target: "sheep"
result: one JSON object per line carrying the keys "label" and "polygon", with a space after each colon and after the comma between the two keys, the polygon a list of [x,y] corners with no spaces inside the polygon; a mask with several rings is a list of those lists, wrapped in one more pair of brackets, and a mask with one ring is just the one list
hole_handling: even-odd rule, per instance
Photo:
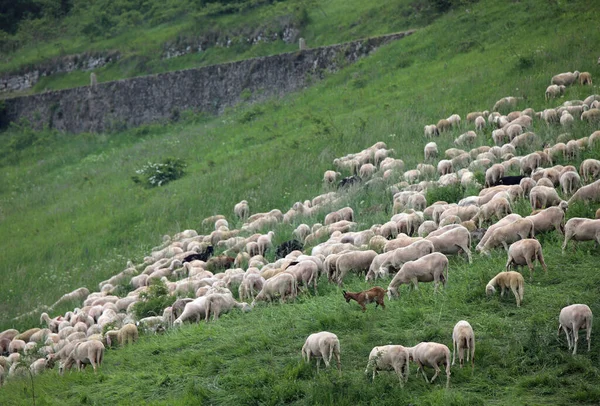
{"label": "sheep", "polygon": [[425,161],[433,159],[437,157],[438,155],[438,151],[437,144],[434,142],[430,142],[428,143],[427,143],[424,149],[424,157]]}
{"label": "sheep", "polygon": [[355,251],[346,253],[339,256],[336,262],[337,276],[337,280],[338,286],[341,286],[345,275],[351,270],[358,273],[364,272],[366,274],[372,261],[377,255],[376,251],[370,250],[365,251]]}
{"label": "sheep", "polygon": [[562,307],[559,317],[559,325],[557,335],[560,335],[561,328],[566,335],[569,351],[573,345],[573,355],[575,355],[577,350],[578,336],[579,329],[585,328],[588,347],[588,353],[591,348],[591,334],[593,318],[591,309],[586,304],[574,304],[563,308]]}
{"label": "sheep", "polygon": [[530,281],[533,277],[534,267],[533,262],[537,259],[543,267],[545,273],[547,273],[547,267],[544,261],[541,244],[535,239],[524,239],[514,243],[509,247],[508,254],[508,259],[506,265],[506,271],[509,271],[511,265],[516,266],[522,266],[527,265],[530,271]]}
{"label": "sheep", "polygon": [[23,351],[25,350],[26,342],[25,341],[20,339],[14,338],[10,343],[8,347],[8,353],[24,352]]}
{"label": "sheep", "polygon": [[373,382],[378,371],[389,370],[394,370],[399,378],[401,388],[408,381],[410,354],[406,347],[399,345],[386,345],[384,346],[376,346],[371,350],[365,371],[365,374],[369,373],[369,369],[372,369]]}
{"label": "sheep", "polygon": [[569,112],[565,110],[561,114],[559,122],[560,122],[561,126],[566,127],[570,127],[572,126],[574,122],[574,118]]}
{"label": "sheep", "polygon": [[325,331],[309,335],[304,344],[301,351],[302,357],[305,362],[310,363],[311,356],[317,359],[317,373],[319,372],[320,362],[323,359],[327,368],[329,367],[332,356],[334,356],[336,360],[339,373],[341,374],[340,349],[340,345],[338,337],[334,334],[329,332]]}
{"label": "sheep", "polygon": [[582,121],[586,121],[591,123],[600,121],[600,109],[596,108],[592,108],[591,110],[585,111],[581,114],[580,118]]}
{"label": "sheep", "polygon": [[33,334],[34,334],[41,330],[40,328],[31,328],[19,334],[14,337],[15,340],[21,340],[25,342],[28,342]]}
{"label": "sheep", "polygon": [[504,295],[505,290],[511,289],[516,299],[517,307],[519,307],[523,299],[524,291],[524,278],[520,273],[513,271],[509,271],[505,272],[501,272],[491,279],[486,286],[486,295],[490,296],[494,294],[498,286],[501,290],[500,296]]}
{"label": "sheep", "polygon": [[425,125],[424,128],[424,136],[427,138],[429,138],[433,136],[439,136],[440,134],[438,127],[434,124],[430,125]]}
{"label": "sheep", "polygon": [[202,296],[197,298],[190,302],[186,303],[183,311],[181,314],[173,323],[174,327],[180,326],[187,320],[195,319],[196,322],[198,322],[206,316],[206,296]]}
{"label": "sheep", "polygon": [[432,242],[434,246],[434,251],[445,254],[457,254],[462,251],[467,255],[468,261],[471,265],[472,261],[472,257],[470,249],[471,243],[471,237],[469,232],[463,225],[439,235],[433,235],[434,233],[429,234],[426,239]]}
{"label": "sheep", "polygon": [[[448,277],[448,258],[443,254],[435,252],[424,256],[417,260],[406,262],[394,277],[388,287],[388,297],[391,301],[395,297],[399,297],[398,287],[403,284],[409,284],[413,282],[415,289],[418,289],[418,282],[429,282],[434,281],[434,292],[436,292],[440,279],[445,288]],[[447,272],[444,277],[444,270]]]}
{"label": "sheep", "polygon": [[455,145],[460,146],[458,145],[470,144],[474,143],[477,138],[477,133],[474,131],[470,130],[465,133],[461,134],[454,142]]}
{"label": "sheep", "polygon": [[566,87],[563,85],[553,85],[555,84],[548,86],[545,92],[545,97],[546,101],[552,98],[556,98],[561,96],[564,94]]}
{"label": "sheep", "polygon": [[551,187],[537,185],[531,189],[530,194],[530,202],[533,209],[540,209],[548,207],[553,206],[559,205],[562,200],[558,195],[555,189]]}
{"label": "sheep", "polygon": [[475,120],[475,127],[477,131],[481,131],[485,128],[486,124],[486,123],[485,119],[481,116],[478,116]]}
{"label": "sheep", "polygon": [[389,254],[383,260],[379,267],[379,274],[388,275],[390,268],[398,269],[405,263],[409,261],[413,261],[433,252],[434,252],[435,248],[434,244],[428,240],[418,240],[405,247],[398,248],[389,252]]}
{"label": "sheep", "polygon": [[[125,325],[117,331],[117,340],[120,346],[124,346],[127,344],[131,344],[137,341],[139,337],[137,326],[134,324],[130,323]],[[111,342],[109,338],[111,336],[107,336],[107,345],[110,346]]]}
{"label": "sheep", "polygon": [[461,123],[461,117],[457,114],[451,114],[453,115],[449,116],[447,120],[451,123],[452,127],[459,127]]}
{"label": "sheep", "polygon": [[512,211],[509,200],[505,197],[499,196],[501,197],[496,196],[487,203],[481,206],[478,215],[474,219],[479,221],[479,227],[481,228],[483,221],[490,220],[494,215],[499,220],[507,215],[512,213]]}
{"label": "sheep", "polygon": [[205,313],[205,321],[208,322],[211,314],[213,315],[213,321],[216,321],[222,313],[227,313],[234,308],[238,308],[245,312],[250,311],[251,307],[246,302],[237,302],[229,293],[225,294],[219,293],[214,293],[206,296]]}
{"label": "sheep", "polygon": [[241,284],[240,285],[238,290],[239,298],[242,301],[248,298],[254,300],[255,296],[263,288],[265,281],[264,277],[259,274],[245,274]]}
{"label": "sheep", "polygon": [[359,175],[362,180],[366,180],[371,178],[375,173],[377,168],[372,164],[371,163],[367,163],[360,166],[359,173]]}
{"label": "sheep", "polygon": [[495,164],[486,170],[485,175],[485,183],[486,187],[490,187],[496,185],[499,181],[504,175],[505,170],[503,164]]}
{"label": "sheep", "polygon": [[458,347],[459,363],[461,368],[463,367],[464,359],[464,348],[467,349],[466,361],[469,362],[469,354],[471,359],[472,368],[474,368],[475,339],[472,327],[467,321],[463,320],[457,322],[453,329],[452,339],[453,341],[453,349],[452,364],[454,366],[457,347]]}
{"label": "sheep", "polygon": [[584,182],[588,182],[592,180],[600,178],[600,160],[592,159],[587,159],[582,162],[580,166],[579,173],[583,177]]}
{"label": "sheep", "polygon": [[445,119],[440,119],[437,124],[436,126],[438,130],[439,133],[446,132],[451,130],[453,125],[449,120]]}
{"label": "sheep", "polygon": [[600,179],[590,184],[585,186],[584,186],[577,190],[569,200],[568,203],[570,204],[578,200],[584,201],[588,203],[596,203],[600,202]]}
{"label": "sheep", "polygon": [[501,99],[497,101],[494,105],[492,110],[494,111],[498,111],[501,109],[505,109],[509,108],[514,107],[516,106],[518,101],[520,98],[509,96]]}
{"label": "sheep", "polygon": [[567,171],[560,176],[559,181],[561,187],[564,195],[573,195],[573,194],[581,184],[581,179],[577,172],[571,171]]}
{"label": "sheep", "polygon": [[246,221],[250,215],[250,211],[248,203],[246,200],[242,200],[234,206],[234,214],[242,221]]}
{"label": "sheep", "polygon": [[534,229],[533,222],[528,219],[519,219],[513,222],[494,229],[490,236],[486,239],[485,243],[478,245],[477,248],[482,255],[485,254],[490,255],[490,249],[500,245],[504,246],[505,250],[508,251],[508,245],[521,239],[524,239],[528,237],[534,238]]}
{"label": "sheep", "polygon": [[567,202],[563,201],[557,206],[553,206],[526,217],[528,219],[534,224],[534,234],[550,231],[554,229],[563,235],[564,226],[565,212],[568,206]]}
{"label": "sheep", "polygon": [[592,78],[590,73],[588,72],[581,72],[579,75],[579,81],[580,85],[587,85],[592,86]]}
{"label": "sheep", "polygon": [[574,73],[569,72],[563,73],[558,74],[552,77],[551,82],[551,84],[568,86],[571,85],[576,82],[579,77],[580,73],[577,71],[572,72]]}
{"label": "sheep", "polygon": [[297,284],[301,283],[308,288],[312,282],[315,295],[318,295],[317,286],[318,278],[319,274],[319,270],[318,265],[314,262],[309,260],[305,260],[300,262],[295,265],[289,267],[284,271],[293,274],[296,278]]}
{"label": "sheep", "polygon": [[354,293],[355,292],[347,292],[343,289],[343,296],[348,304],[350,300],[354,300],[361,306],[363,314],[366,310],[366,306],[364,305],[374,302],[376,303],[376,308],[380,305],[384,310],[385,308],[384,298],[387,291],[379,287],[376,286],[368,290]]}
{"label": "sheep", "polygon": [[596,144],[600,144],[600,130],[592,133],[588,138],[588,147],[590,150],[594,149]]}
{"label": "sheep", "polygon": [[565,226],[565,238],[562,246],[563,254],[569,241],[574,240],[574,250],[577,241],[595,241],[600,246],[600,220],[596,220],[584,218],[579,218],[575,217],[568,220]]}
{"label": "sheep", "polygon": [[[443,344],[432,342],[421,342],[415,346],[407,348],[411,359],[418,365],[417,376],[420,369],[426,381],[432,383],[438,376],[441,371],[439,366],[444,364],[447,378],[446,387],[449,387],[451,371],[450,370],[450,352],[447,346]],[[435,373],[430,382],[424,371],[424,366],[434,367]]]}
{"label": "sheep", "polygon": [[285,302],[286,298],[294,299],[297,295],[297,286],[296,277],[289,273],[282,272],[269,279],[265,278],[266,280],[262,289],[254,299],[250,306],[253,308],[257,301],[264,300],[272,301],[277,294],[279,294],[281,302]]}
{"label": "sheep", "polygon": [[63,374],[65,369],[70,369],[74,362],[75,363],[79,372],[82,368],[82,364],[91,363],[95,374],[97,366],[101,366],[105,349],[104,345],[100,341],[94,340],[81,342],[76,343],[72,350],[60,368],[61,375]]}

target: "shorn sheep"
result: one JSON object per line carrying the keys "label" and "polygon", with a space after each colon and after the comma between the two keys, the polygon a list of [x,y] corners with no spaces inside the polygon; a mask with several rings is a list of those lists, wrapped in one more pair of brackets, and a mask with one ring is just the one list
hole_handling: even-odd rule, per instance
{"label": "shorn sheep", "polygon": [[600,245],[600,220],[596,220],[584,218],[578,218],[576,217],[569,219],[565,225],[565,237],[562,249],[564,252],[570,239],[574,241],[574,250],[576,242],[581,241],[596,241],[597,245]]}
{"label": "shorn sheep", "polygon": [[489,296],[494,294],[498,286],[501,290],[500,296],[502,297],[507,289],[511,289],[516,299],[517,307],[520,307],[521,301],[523,300],[524,290],[524,281],[523,277],[520,273],[513,271],[506,272],[502,272],[498,274],[490,280],[486,287],[486,294]]}
{"label": "shorn sheep", "polygon": [[562,309],[559,316],[559,321],[558,334],[560,334],[561,329],[564,331],[567,338],[569,351],[573,345],[573,355],[575,355],[577,350],[578,336],[578,331],[583,328],[585,328],[589,353],[591,346],[591,335],[593,316],[590,308],[584,304],[573,304]]}
{"label": "shorn sheep", "polygon": [[97,366],[101,366],[105,348],[101,341],[94,340],[76,343],[73,349],[65,361],[61,366],[60,371],[62,375],[65,369],[70,369],[73,364],[77,364],[76,365],[79,372],[85,364],[90,363],[96,373]]}
{"label": "shorn sheep", "polygon": [[337,367],[341,375],[340,346],[338,337],[331,332],[322,332],[311,334],[306,340],[302,348],[302,358],[308,363],[310,363],[311,356],[317,359],[317,372],[319,372],[320,362],[323,359],[327,368],[329,367],[332,357],[335,357],[337,363]]}
{"label": "shorn sheep", "polygon": [[367,311],[365,305],[374,302],[376,303],[375,307],[381,306],[383,310],[385,307],[384,298],[387,291],[380,287],[376,286],[368,290],[355,293],[343,291],[343,296],[348,304],[351,300],[355,300],[361,307],[363,312]]}
{"label": "shorn sheep", "polygon": [[466,321],[461,319],[454,327],[452,336],[453,342],[453,350],[452,365],[454,365],[457,347],[458,351],[460,367],[462,368],[464,363],[464,349],[467,348],[466,360],[469,361],[469,354],[471,359],[472,368],[474,368],[475,338],[472,326]]}
{"label": "shorn sheep", "polygon": [[[437,288],[440,280],[445,287],[448,277],[448,260],[446,256],[438,252],[434,252],[423,257],[415,261],[410,261],[406,262],[394,277],[388,287],[388,297],[390,300],[394,297],[398,297],[398,287],[403,284],[413,283],[415,288],[418,289],[418,282],[429,282],[434,281],[435,285],[434,291],[437,292]],[[443,274],[445,269],[446,275]]]}
{"label": "shorn sheep", "polygon": [[366,369],[365,370],[365,374],[369,373],[370,368],[372,371],[373,382],[377,372],[387,370],[394,370],[399,378],[401,388],[408,381],[410,354],[406,347],[399,345],[386,345],[384,346],[377,346],[372,349],[370,353]]}
{"label": "shorn sheep", "polygon": [[523,239],[514,243],[509,247],[508,254],[508,259],[506,265],[506,270],[508,271],[511,265],[518,266],[522,266],[527,265],[530,272],[530,281],[533,277],[534,268],[533,264],[537,258],[543,268],[545,273],[547,273],[547,267],[544,261],[541,244],[535,239]]}
{"label": "shorn sheep", "polygon": [[[440,365],[444,365],[447,378],[446,387],[449,387],[450,379],[450,352],[447,346],[443,344],[432,342],[422,342],[413,347],[407,348],[410,354],[410,358],[418,365],[417,374],[420,369],[426,381],[431,383],[436,379],[441,371]],[[429,381],[424,371],[424,366],[434,367],[435,372],[434,376]]]}

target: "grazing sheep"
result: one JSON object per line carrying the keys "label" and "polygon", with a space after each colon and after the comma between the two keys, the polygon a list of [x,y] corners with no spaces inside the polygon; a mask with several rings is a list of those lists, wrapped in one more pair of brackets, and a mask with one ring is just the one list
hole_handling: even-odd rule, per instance
{"label": "grazing sheep", "polygon": [[469,362],[469,354],[470,356],[473,369],[474,367],[475,339],[472,327],[467,321],[461,319],[454,327],[452,336],[453,342],[453,351],[452,364],[454,366],[457,347],[458,347],[459,363],[462,369],[464,362],[464,349],[467,349],[466,361]]}
{"label": "grazing sheep", "polygon": [[315,295],[319,294],[317,290],[317,285],[319,274],[319,270],[318,265],[314,262],[309,260],[305,260],[287,268],[284,272],[288,272],[292,274],[296,277],[297,285],[303,284],[308,289],[312,282]]}
{"label": "grazing sheep", "polygon": [[440,133],[446,132],[451,130],[453,125],[449,120],[445,119],[440,119],[437,124],[436,126],[438,130],[439,134]]}
{"label": "grazing sheep", "polygon": [[544,261],[541,244],[535,239],[524,239],[514,243],[509,247],[508,254],[508,259],[506,265],[506,269],[508,272],[511,266],[521,266],[528,265],[530,272],[530,280],[533,278],[534,267],[533,263],[537,259],[543,267],[545,273],[547,273],[547,267]]}
{"label": "grazing sheep", "polygon": [[590,73],[588,72],[581,72],[579,75],[579,81],[580,85],[587,85],[592,86],[592,77]]}
{"label": "grazing sheep", "polygon": [[570,127],[572,126],[574,122],[574,118],[567,110],[563,111],[560,117],[560,121],[561,126],[566,127]]}
{"label": "grazing sheep", "polygon": [[582,113],[580,118],[582,121],[586,121],[591,123],[600,121],[600,109],[596,108],[591,109]]}
{"label": "grazing sheep", "polygon": [[582,162],[580,166],[579,173],[582,177],[585,183],[591,181],[600,177],[600,160],[592,159],[587,159]]}
{"label": "grazing sheep", "polygon": [[[130,323],[125,325],[117,331],[117,335],[116,337],[118,342],[120,346],[124,346],[127,344],[131,345],[138,340],[139,336],[138,330],[135,324]],[[107,345],[111,347],[111,340],[109,335],[107,335]]]}
{"label": "grazing sheep", "polygon": [[530,203],[533,210],[547,208],[545,207],[556,206],[560,204],[562,200],[559,196],[555,189],[552,187],[537,185],[531,189],[530,194]]}
{"label": "grazing sheep", "polygon": [[568,86],[574,84],[577,80],[578,79],[580,74],[578,71],[574,71],[573,73],[569,72],[563,73],[558,74],[552,77],[551,82],[551,84]]}
{"label": "grazing sheep", "polygon": [[354,293],[355,292],[349,292],[343,291],[343,296],[348,304],[351,300],[355,300],[361,307],[363,312],[367,311],[365,305],[374,302],[376,303],[376,308],[380,305],[384,310],[385,308],[384,298],[387,291],[380,287],[376,286],[368,290]]}
{"label": "grazing sheep", "polygon": [[562,234],[563,234],[564,226],[565,212],[568,206],[567,202],[563,201],[557,206],[553,206],[526,217],[526,219],[531,220],[534,226],[534,234],[555,230]]}
{"label": "grazing sheep", "polygon": [[566,248],[569,241],[574,240],[574,250],[577,241],[596,241],[597,245],[600,245],[600,220],[596,220],[584,218],[578,218],[576,217],[569,219],[565,225],[565,239],[562,247],[563,253]]}
{"label": "grazing sheep", "polygon": [[241,202],[237,203],[234,207],[234,214],[242,221],[246,221],[250,215],[250,211],[248,203],[246,200],[242,200]]}
{"label": "grazing sheep", "polygon": [[475,120],[475,127],[477,131],[481,131],[485,128],[486,124],[486,123],[485,119],[481,116],[478,116]]}
{"label": "grazing sheep", "polygon": [[[451,371],[450,370],[450,352],[447,346],[443,344],[432,342],[421,342],[415,346],[407,348],[411,359],[418,365],[417,376],[420,369],[426,381],[432,383],[438,376],[441,371],[439,365],[444,365],[447,378],[446,387],[449,387]],[[424,371],[424,366],[434,367],[435,373],[430,382]]]}
{"label": "grazing sheep", "polygon": [[328,170],[324,173],[323,180],[323,184],[328,187],[331,187],[337,183],[337,177],[342,175],[340,173],[335,171],[329,170]]}
{"label": "grazing sheep", "polygon": [[365,251],[355,251],[346,253],[339,256],[336,262],[337,278],[338,286],[341,286],[344,278],[348,272],[353,271],[357,273],[367,273],[372,261],[377,255],[376,251],[370,250]]}
{"label": "grazing sheep", "polygon": [[256,294],[258,294],[262,289],[266,280],[259,274],[246,273],[240,285],[238,290],[239,298],[242,302],[243,300],[250,299],[254,300]]}
{"label": "grazing sheep", "polygon": [[96,374],[96,367],[102,364],[103,357],[105,348],[101,341],[94,340],[75,343],[75,345],[63,364],[61,365],[60,370],[61,375],[63,374],[65,369],[70,369],[75,362],[78,371],[81,371],[83,365],[89,363],[91,364]]}
{"label": "grazing sheep", "polygon": [[562,328],[567,338],[569,351],[573,345],[573,355],[575,355],[577,350],[578,336],[579,329],[585,328],[588,347],[588,353],[591,348],[591,334],[593,317],[591,309],[586,304],[575,304],[561,308],[559,319],[558,336]]}
{"label": "grazing sheep", "polygon": [[405,263],[409,261],[413,261],[433,252],[434,252],[435,248],[434,244],[428,240],[418,240],[405,247],[397,248],[391,251],[389,251],[379,266],[379,274],[384,275],[389,274],[389,269],[398,269]]}
{"label": "grazing sheep", "polygon": [[433,124],[434,125],[425,125],[424,128],[424,135],[427,139],[428,138],[435,136],[439,136],[440,135],[440,131],[439,131],[437,126]]}
{"label": "grazing sheep", "polygon": [[512,211],[509,200],[505,197],[499,196],[501,197],[496,196],[487,203],[482,205],[477,215],[473,220],[479,220],[479,228],[481,228],[483,222],[489,220],[494,216],[499,220],[507,215],[512,213]]}
{"label": "grazing sheep", "polygon": [[[414,261],[410,261],[406,262],[394,277],[388,287],[388,298],[399,297],[398,287],[403,284],[409,284],[412,282],[415,288],[418,289],[418,282],[434,282],[434,291],[436,293],[440,280],[445,287],[448,277],[448,260],[446,256],[438,252],[434,252]],[[446,273],[444,276],[444,269]]]}
{"label": "grazing sheep", "polygon": [[504,129],[497,129],[492,131],[492,138],[494,142],[495,145],[500,146],[504,144],[504,143],[508,138],[508,137]]}
{"label": "grazing sheep", "polygon": [[580,200],[584,201],[588,203],[596,203],[600,202],[600,179],[590,184],[585,186],[584,186],[577,190],[573,195],[568,201],[569,205],[573,202]]}
{"label": "grazing sheep", "polygon": [[439,235],[434,235],[434,233],[429,234],[426,239],[432,242],[436,252],[448,255],[464,252],[467,256],[469,263],[472,263],[472,257],[470,249],[471,243],[471,236],[469,230],[462,226],[458,226]]}
{"label": "grazing sheep", "polygon": [[[519,240],[534,236],[534,228],[532,220],[522,218],[513,222],[494,229],[490,236],[486,240],[487,234],[482,241],[483,242],[485,238],[485,243],[478,245],[477,248],[483,254],[490,255],[490,249],[497,247],[501,245],[508,251],[508,245]],[[487,230],[490,232],[491,228]]]}
{"label": "grazing sheep", "polygon": [[281,272],[269,279],[265,278],[266,280],[262,289],[254,299],[251,304],[252,308],[257,301],[264,300],[273,301],[276,295],[279,295],[281,302],[285,302],[286,298],[294,299],[297,295],[297,286],[296,277],[290,273]]}
{"label": "grazing sheep", "polygon": [[434,142],[430,142],[428,143],[427,143],[424,149],[424,158],[426,161],[429,160],[436,158],[438,155],[438,151],[437,144]]}
{"label": "grazing sheep", "polygon": [[577,172],[571,171],[566,171],[560,176],[559,181],[561,187],[564,195],[572,195],[578,189],[581,184],[581,179]]}
{"label": "grazing sheep", "polygon": [[471,130],[472,131],[467,131],[467,132],[460,135],[454,142],[455,145],[461,145],[470,144],[474,143],[477,138],[477,134],[476,132]]}
{"label": "grazing sheep", "polygon": [[503,109],[514,108],[517,104],[517,103],[520,98],[509,96],[501,99],[497,101],[494,105],[492,110],[495,111],[500,111],[498,110]]}
{"label": "grazing sheep", "polygon": [[174,326],[180,326],[186,321],[193,319],[197,322],[206,317],[206,296],[202,296],[197,298],[190,302],[186,303],[183,311],[181,314],[173,323]]}
{"label": "grazing sheep", "polygon": [[545,94],[545,99],[548,100],[552,98],[556,98],[559,97],[563,95],[566,88],[564,85],[551,85],[547,87]]}
{"label": "grazing sheep", "polygon": [[491,279],[486,286],[486,295],[490,296],[494,294],[498,286],[501,290],[500,296],[502,297],[507,289],[511,289],[516,299],[517,307],[520,307],[521,301],[523,300],[524,290],[524,278],[520,273],[513,271],[509,271],[505,272],[501,272]]}
{"label": "grazing sheep", "polygon": [[230,293],[214,293],[206,296],[205,309],[205,321],[208,322],[212,313],[213,316],[213,321],[216,321],[222,313],[227,313],[234,308],[240,309],[244,312],[247,312],[253,309],[246,302],[237,302]]}
{"label": "grazing sheep", "polygon": [[317,359],[317,372],[319,372],[320,362],[323,359],[327,368],[329,368],[331,359],[334,355],[336,360],[338,369],[341,375],[340,348],[339,338],[333,333],[322,331],[324,332],[315,333],[311,334],[306,340],[302,348],[302,357],[305,362],[310,363],[311,356]]}
{"label": "grazing sheep", "polygon": [[504,176],[505,170],[503,164],[495,164],[486,170],[485,175],[485,183],[486,187],[490,187],[498,184],[499,180]]}
{"label": "grazing sheep", "polygon": [[369,373],[369,369],[372,369],[373,382],[378,371],[394,370],[399,378],[401,388],[408,381],[410,354],[406,347],[399,345],[386,345],[384,346],[377,346],[372,349],[369,355],[367,366],[365,370],[365,374]]}

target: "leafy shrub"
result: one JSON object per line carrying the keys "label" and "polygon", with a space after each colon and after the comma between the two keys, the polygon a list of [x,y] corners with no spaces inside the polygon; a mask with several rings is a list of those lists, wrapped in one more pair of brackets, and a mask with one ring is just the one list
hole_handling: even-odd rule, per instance
{"label": "leafy shrub", "polygon": [[153,163],[149,162],[140,169],[136,170],[137,175],[133,175],[132,179],[135,183],[142,184],[147,187],[152,187],[161,186],[171,181],[181,178],[185,173],[184,168],[187,166],[183,160],[176,158],[167,158],[161,163]]}
{"label": "leafy shrub", "polygon": [[445,201],[449,203],[456,203],[463,198],[464,194],[464,188],[459,184],[455,184],[457,185],[452,185],[432,188],[428,189],[426,195],[426,199],[428,203],[432,203],[438,201]]}
{"label": "leafy shrub", "polygon": [[139,319],[146,317],[153,316],[162,315],[164,308],[171,306],[176,299],[174,296],[169,295],[166,285],[162,280],[152,280],[147,291],[140,293],[141,300],[135,304],[133,309],[135,316]]}

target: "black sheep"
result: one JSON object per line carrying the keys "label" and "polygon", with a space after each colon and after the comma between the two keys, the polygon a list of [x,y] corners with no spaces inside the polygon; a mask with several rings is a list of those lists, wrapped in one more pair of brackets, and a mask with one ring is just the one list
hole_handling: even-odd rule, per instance
{"label": "black sheep", "polygon": [[191,254],[187,256],[183,259],[182,263],[189,262],[196,260],[200,260],[205,262],[213,255],[214,251],[213,246],[208,246],[206,250],[204,252],[195,254]]}
{"label": "black sheep", "polygon": [[497,184],[498,185],[519,185],[521,181],[526,176],[507,176],[500,178]]}
{"label": "black sheep", "polygon": [[294,239],[285,242],[279,245],[276,249],[276,258],[278,259],[283,258],[289,254],[291,252],[297,250],[302,250],[303,248],[303,244],[299,241]]}

